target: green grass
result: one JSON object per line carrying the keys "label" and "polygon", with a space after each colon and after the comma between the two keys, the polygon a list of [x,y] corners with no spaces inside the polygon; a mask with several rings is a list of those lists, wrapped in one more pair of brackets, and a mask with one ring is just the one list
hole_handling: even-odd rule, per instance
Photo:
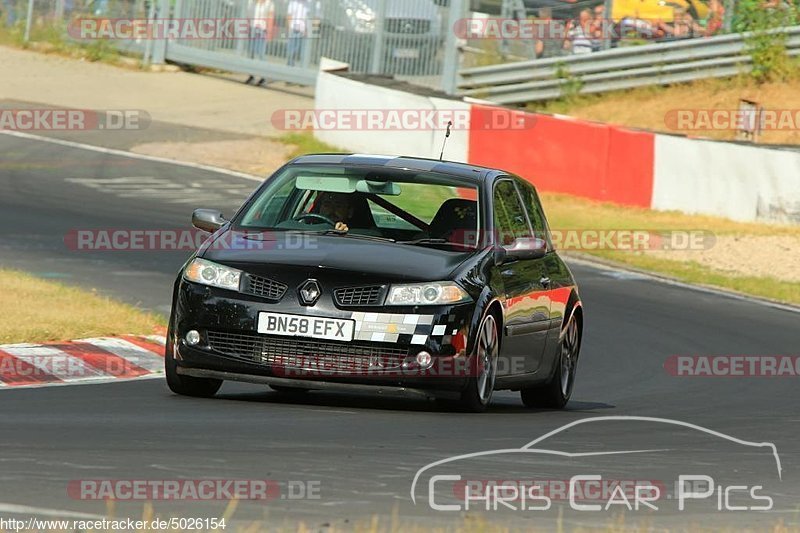
{"label": "green grass", "polygon": [[66,38],[67,32],[66,26],[62,23],[52,22],[45,24],[33,24],[28,43],[24,39],[24,21],[19,21],[9,29],[0,23],[0,45],[10,46],[70,57],[76,59],[83,59],[93,62],[101,62],[115,65],[119,64],[124,54],[119,51],[110,40],[98,39],[83,43]]}
{"label": "green grass", "polygon": [[[544,193],[541,197],[551,228],[559,230],[583,229],[602,230],[619,229],[642,230],[701,230],[713,232],[717,235],[745,235],[768,236],[783,235],[800,237],[800,227],[735,222],[723,218],[657,211],[642,208],[626,207],[558,194]],[[596,251],[585,250],[582,254],[673,278],[684,282],[726,289],[745,294],[800,305],[800,284],[766,277],[739,276],[721,272],[694,262],[677,261],[654,257],[631,251],[600,250]]]}
{"label": "green grass", "polygon": [[319,140],[310,132],[293,132],[284,134],[275,138],[279,142],[293,147],[293,151],[290,154],[290,159],[304,155],[318,153],[350,153],[350,151],[331,145]]}
{"label": "green grass", "polygon": [[600,251],[588,251],[581,254],[600,258],[610,262],[661,275],[691,284],[724,289],[743,294],[791,304],[800,304],[800,283],[788,282],[766,277],[740,276],[733,276],[693,262],[674,261],[635,254],[628,252]]}
{"label": "green grass", "polygon": [[719,235],[745,234],[750,235],[784,235],[800,237],[800,226],[776,225],[757,223],[736,222],[724,218],[702,215],[690,215],[675,211],[656,211],[644,208],[624,206],[556,193],[540,193],[551,228],[560,229],[632,229],[655,230],[679,230],[700,229],[713,232]]}
{"label": "green grass", "polygon": [[119,335],[124,334],[152,334],[162,330],[166,323],[164,318],[112,300],[97,293],[72,287],[56,282],[41,279],[29,274],[0,268],[0,308],[4,309],[0,316],[0,343],[37,342],[68,340],[86,337]]}
{"label": "green grass", "polygon": [[[653,211],[648,209],[615,205],[561,194],[543,193],[541,197],[551,228],[558,230],[603,230],[620,229],[629,230],[678,231],[701,230],[719,235],[789,236],[800,238],[800,227],[735,222],[723,218],[699,215],[689,215],[673,211]],[[628,251],[601,250],[587,251],[580,254],[625,266],[665,276],[688,283],[709,286],[787,303],[800,304],[800,284],[764,277],[738,276],[718,271],[698,263],[665,259]],[[402,196],[388,198],[396,205],[429,221],[443,201],[454,196],[450,188],[426,188],[426,193],[412,193],[412,185],[404,184]],[[315,139],[310,132],[287,134],[277,139],[295,147],[292,157],[309,153],[345,151]]]}

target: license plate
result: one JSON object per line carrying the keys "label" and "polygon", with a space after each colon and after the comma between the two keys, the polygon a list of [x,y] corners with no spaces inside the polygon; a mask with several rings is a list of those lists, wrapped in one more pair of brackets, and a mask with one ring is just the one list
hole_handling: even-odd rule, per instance
{"label": "license plate", "polygon": [[258,333],[285,336],[294,336],[343,341],[353,341],[355,321],[348,319],[340,319],[288,314],[261,312],[259,315],[257,329]]}
{"label": "license plate", "polygon": [[397,59],[418,59],[420,55],[420,49],[415,49],[397,48],[393,50],[393,57]]}

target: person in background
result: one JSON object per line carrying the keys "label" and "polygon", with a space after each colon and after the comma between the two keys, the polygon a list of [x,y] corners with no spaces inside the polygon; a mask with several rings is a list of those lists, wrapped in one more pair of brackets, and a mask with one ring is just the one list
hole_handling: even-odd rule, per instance
{"label": "person in background", "polygon": [[296,63],[302,56],[304,45],[307,35],[309,19],[309,0],[289,0],[287,11],[289,38],[287,45],[287,62],[288,66],[295,66]]}
{"label": "person in background", "polygon": [[665,27],[666,32],[674,39],[686,39],[696,37],[703,34],[705,30],[695,22],[690,13],[687,10],[675,8],[674,22],[670,32],[669,26]]}
{"label": "person in background", "polygon": [[562,54],[562,44],[564,41],[566,33],[565,27],[562,20],[557,20],[552,18],[552,9],[548,7],[539,8],[538,17],[535,21],[537,28],[537,38],[535,44],[535,52],[537,58],[546,58],[557,57]]}
{"label": "person in background", "polygon": [[[274,7],[271,0],[251,0],[250,5],[251,22],[250,39],[248,49],[248,54],[249,58],[254,59],[263,60],[265,55],[267,39],[268,39],[268,30],[274,17]],[[252,83],[256,77],[250,75],[246,82],[248,84]],[[267,82],[262,76],[257,85],[262,86]]]}
{"label": "person in background", "polygon": [[605,6],[601,4],[594,8],[593,17],[590,26],[590,32],[592,40],[593,51],[598,51],[604,48],[607,31],[607,25],[604,19],[605,13]]}
{"label": "person in background", "polygon": [[661,20],[656,21],[655,28],[657,40],[664,41],[669,41],[687,39],[699,36],[704,34],[705,30],[695,22],[692,16],[684,8],[674,8],[674,15],[672,24],[666,23]]}
{"label": "person in background", "polygon": [[3,10],[5,13],[5,25],[8,27],[14,26],[16,22],[16,18],[15,7],[13,0],[3,0]]}
{"label": "person in background", "polygon": [[585,9],[580,12],[579,19],[570,21],[567,26],[567,36],[564,42],[564,49],[568,50],[573,54],[579,54],[590,53],[594,50],[590,30],[591,30],[592,14],[590,9]]}
{"label": "person in background", "polygon": [[718,34],[722,30],[725,12],[725,8],[720,0],[710,0],[709,5],[709,13],[705,25],[704,35],[708,37]]}

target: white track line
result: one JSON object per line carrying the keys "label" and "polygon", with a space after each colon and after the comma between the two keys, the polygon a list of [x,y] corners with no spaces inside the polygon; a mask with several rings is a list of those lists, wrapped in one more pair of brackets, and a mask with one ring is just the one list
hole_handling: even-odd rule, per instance
{"label": "white track line", "polygon": [[781,303],[757,297],[729,291],[719,288],[703,285],[694,285],[661,275],[623,266],[613,265],[581,256],[570,255],[561,257],[569,263],[574,263],[600,270],[633,273],[649,280],[694,291],[706,293],[762,305],[794,313],[800,313],[800,307]]}
{"label": "white track line", "polygon": [[69,141],[10,130],[4,130],[0,129],[0,134],[7,135],[13,137],[43,142],[100,153],[131,158],[146,161],[169,164],[208,171],[227,175],[253,181],[263,182],[265,178],[245,173],[203,164],[187,162],[166,158],[141,154],[115,149],[105,148],[77,142]]}
{"label": "white track line", "polygon": [[0,502],[0,513],[21,514],[28,515],[78,519],[97,520],[108,519],[108,516],[98,515],[65,510],[60,510],[47,508],[35,507]]}
{"label": "white track line", "polygon": [[[7,130],[0,130],[0,134],[8,135],[14,137],[45,142],[58,145],[146,161],[156,162],[199,169],[224,174],[249,180],[262,182],[264,178],[244,173],[213,166],[133,153],[121,150],[104,148],[76,142],[40,136],[27,133]],[[725,296],[732,298],[796,313],[800,313],[800,307],[792,306],[711,287],[693,285],[653,274],[617,266],[612,266],[583,257],[567,256],[569,260],[599,269],[626,272],[634,272],[655,281],[696,291]]]}

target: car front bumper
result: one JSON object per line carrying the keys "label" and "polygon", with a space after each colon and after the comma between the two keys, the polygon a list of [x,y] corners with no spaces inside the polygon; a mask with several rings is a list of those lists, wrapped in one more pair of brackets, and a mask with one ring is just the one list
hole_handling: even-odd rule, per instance
{"label": "car front bumper", "polygon": [[[292,301],[276,304],[249,295],[211,288],[182,280],[179,285],[174,306],[171,342],[179,373],[191,376],[317,389],[386,391],[406,395],[447,396],[463,389],[471,373],[469,337],[475,312],[474,303],[450,306],[397,308],[389,307],[338,308],[332,301],[322,300],[312,307],[301,306]],[[342,342],[299,337],[264,335],[257,332],[259,312],[270,312],[355,320],[353,342]],[[201,340],[197,345],[189,345],[184,338],[190,330],[199,331]],[[420,351],[431,355],[431,364],[422,366],[416,361]]]}

